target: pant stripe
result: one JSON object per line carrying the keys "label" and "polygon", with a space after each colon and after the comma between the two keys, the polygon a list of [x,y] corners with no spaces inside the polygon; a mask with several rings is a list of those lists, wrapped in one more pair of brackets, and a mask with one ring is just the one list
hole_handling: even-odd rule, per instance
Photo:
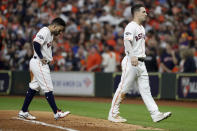
{"label": "pant stripe", "polygon": [[34,78],[34,75],[32,71],[30,69],[30,73],[31,83]]}
{"label": "pant stripe", "polygon": [[117,96],[114,103],[113,102],[112,109],[112,114],[115,114],[113,113],[115,104],[117,100],[121,94],[121,92],[123,85],[125,79],[127,66],[128,60],[128,59],[127,57],[126,65],[125,69],[123,73],[125,74],[123,75],[122,73],[123,79],[122,80],[121,87]]}
{"label": "pant stripe", "polygon": [[45,83],[48,90],[50,91],[50,89],[49,89],[47,84],[43,73],[40,65],[40,61],[39,64],[39,65],[41,73],[43,77],[43,79]]}

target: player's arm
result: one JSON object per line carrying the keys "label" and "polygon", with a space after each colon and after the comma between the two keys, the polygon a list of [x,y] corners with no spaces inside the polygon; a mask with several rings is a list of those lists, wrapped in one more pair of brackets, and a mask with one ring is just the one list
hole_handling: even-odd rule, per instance
{"label": "player's arm", "polygon": [[132,55],[133,45],[132,40],[133,42],[133,33],[130,27],[128,26],[126,26],[124,34],[124,44],[126,52],[126,56],[127,55],[131,57]]}
{"label": "player's arm", "polygon": [[43,57],[41,50],[41,44],[37,43],[39,42],[34,41],[33,44],[34,49],[36,53],[40,59],[43,65],[44,63],[44,65],[47,64],[47,62],[46,58]]}
{"label": "player's arm", "polygon": [[126,55],[127,55],[131,57],[132,57],[132,51],[133,49],[132,40],[128,39],[126,39],[125,38],[124,43],[126,50]]}
{"label": "player's arm", "polygon": [[46,33],[45,29],[43,27],[37,34],[33,41],[33,46],[36,53],[40,59],[43,64],[47,64],[47,60],[46,59],[43,55],[41,51],[42,46],[45,42],[47,34]]}
{"label": "player's arm", "polygon": [[38,42],[34,41],[33,44],[34,49],[40,59],[43,59],[43,56],[41,52],[41,46]]}
{"label": "player's arm", "polygon": [[129,29],[128,25],[125,29],[124,38],[124,42],[126,53],[131,59],[131,63],[133,66],[137,66],[138,64],[138,60],[136,56],[134,56],[132,50],[133,52],[133,36],[134,38],[133,33],[134,32],[133,29],[130,27]]}
{"label": "player's arm", "polygon": [[126,52],[126,53],[131,59],[131,63],[133,66],[137,66],[138,64],[138,58],[132,54],[133,47],[132,46],[132,41],[130,40],[124,40],[125,46],[126,49],[127,47]]}

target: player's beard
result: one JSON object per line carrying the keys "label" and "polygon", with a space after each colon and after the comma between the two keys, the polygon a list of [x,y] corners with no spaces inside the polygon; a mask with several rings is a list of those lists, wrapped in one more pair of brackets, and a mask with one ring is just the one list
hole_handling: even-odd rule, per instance
{"label": "player's beard", "polygon": [[51,33],[55,36],[57,36],[61,33],[58,31],[53,31],[53,33]]}
{"label": "player's beard", "polygon": [[142,17],[141,18],[141,22],[147,21],[146,20],[146,16]]}
{"label": "player's beard", "polygon": [[52,33],[56,36],[60,35],[59,34],[59,31],[55,31]]}
{"label": "player's beard", "polygon": [[146,17],[142,18],[141,17],[140,23],[142,24],[146,22]]}

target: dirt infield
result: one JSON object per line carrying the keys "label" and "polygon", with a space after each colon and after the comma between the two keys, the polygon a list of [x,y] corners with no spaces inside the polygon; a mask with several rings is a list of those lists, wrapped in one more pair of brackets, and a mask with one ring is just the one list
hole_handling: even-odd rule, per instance
{"label": "dirt infield", "polygon": [[[52,125],[66,128],[70,128],[74,131],[78,130],[81,131],[133,131],[138,129],[153,130],[159,130],[161,129],[157,129],[148,127],[144,127],[136,125],[127,124],[123,123],[113,123],[106,120],[93,118],[78,116],[70,114],[65,118],[58,120],[57,121],[53,119],[53,114],[50,112],[32,111],[31,114],[36,116],[37,117],[37,121],[44,122],[48,124],[52,124]],[[0,130],[7,130],[22,131],[26,131],[26,130],[30,131],[41,130],[51,131],[55,131],[62,130],[55,127],[49,127],[25,121],[16,119],[18,111],[9,111],[1,110],[0,113]]]}
{"label": "dirt infield", "polygon": [[[141,126],[122,123],[113,123],[106,120],[93,118],[88,117],[78,116],[71,114],[67,117],[57,121],[56,122],[53,118],[53,114],[54,113],[50,112],[32,111],[31,113],[37,117],[37,121],[44,122],[47,124],[51,124],[55,126],[74,129],[70,131],[77,131],[75,130],[84,131],[131,131],[140,129],[143,130],[143,129],[148,130],[161,130],[149,127],[143,127]],[[56,127],[49,127],[29,122],[21,120],[17,120],[16,118],[17,118],[18,111],[6,111],[0,110],[0,131],[9,130],[20,131],[24,131],[29,130],[27,131],[41,130],[52,131],[61,130]],[[174,106],[180,106],[184,107],[197,108],[197,101],[174,101],[158,100],[156,101],[159,106],[161,105]],[[62,97],[56,96],[56,99],[63,100],[84,101],[89,101],[104,102],[111,103],[112,98],[98,98],[76,97]],[[133,104],[143,104],[143,101],[140,99],[134,99],[128,98],[122,103]],[[20,97],[24,98],[24,96],[0,96],[3,97]],[[38,98],[43,96],[35,96],[38,97]]]}

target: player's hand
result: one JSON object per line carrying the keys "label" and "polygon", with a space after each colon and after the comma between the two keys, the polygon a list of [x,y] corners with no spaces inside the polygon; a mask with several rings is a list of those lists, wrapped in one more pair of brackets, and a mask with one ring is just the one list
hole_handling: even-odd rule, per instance
{"label": "player's hand", "polygon": [[43,65],[46,65],[48,62],[49,61],[45,58],[41,58],[43,59],[40,59]]}
{"label": "player's hand", "polygon": [[138,58],[136,56],[132,56],[131,59],[131,63],[133,66],[137,66],[138,64]]}

